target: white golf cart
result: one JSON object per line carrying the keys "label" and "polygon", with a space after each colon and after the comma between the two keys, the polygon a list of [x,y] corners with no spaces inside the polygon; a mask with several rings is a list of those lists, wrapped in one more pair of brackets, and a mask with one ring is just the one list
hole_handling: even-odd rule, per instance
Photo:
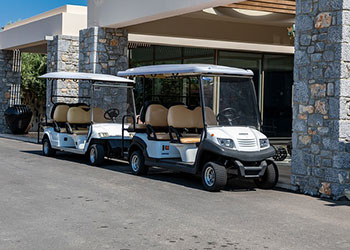
{"label": "white golf cart", "polygon": [[[183,86],[181,95],[174,105],[153,100],[143,107],[144,116],[141,113],[141,121],[145,124],[137,124],[130,128],[128,132],[136,132],[129,148],[129,163],[132,173],[139,175],[146,174],[149,167],[155,166],[195,174],[201,174],[203,184],[205,189],[211,191],[218,191],[226,185],[228,178],[235,177],[252,178],[259,188],[273,188],[278,180],[278,170],[276,165],[270,158],[275,155],[275,149],[271,146],[266,136],[260,132],[260,120],[255,91],[252,79],[253,71],[215,65],[177,64],[173,65],[160,65],[139,67],[120,72],[117,76],[130,77],[143,77],[144,83],[149,77],[159,85],[166,84],[168,92],[177,83]],[[194,82],[193,87],[188,87],[188,82]],[[193,90],[186,92],[188,88]]]}
{"label": "white golf cart", "polygon": [[[109,75],[67,72],[54,72],[48,73],[40,77],[51,81],[51,99],[53,106],[50,116],[50,120],[45,122],[45,128],[42,140],[43,152],[44,156],[54,156],[57,150],[77,154],[83,155],[87,154],[91,165],[102,165],[104,157],[117,158],[122,159],[131,141],[131,137],[127,131],[122,132],[125,122],[135,123],[135,109],[133,91],[134,81],[125,78]],[[69,80],[88,85],[90,94],[86,96],[53,95],[53,80]],[[104,107],[94,107],[94,95],[99,94],[100,98],[104,98],[104,93],[112,94],[114,90],[117,93],[110,99],[117,100],[113,103],[104,103]],[[67,100],[71,99],[89,99],[90,104],[80,103],[53,103],[55,98],[63,97]],[[106,90],[109,92],[102,92]]]}

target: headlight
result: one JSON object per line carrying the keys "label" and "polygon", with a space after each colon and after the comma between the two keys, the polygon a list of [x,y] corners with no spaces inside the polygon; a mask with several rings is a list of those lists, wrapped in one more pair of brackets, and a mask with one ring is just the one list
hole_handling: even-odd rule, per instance
{"label": "headlight", "polygon": [[235,145],[232,139],[217,138],[219,144],[222,146],[230,148],[235,148]]}
{"label": "headlight", "polygon": [[102,133],[98,133],[99,137],[102,137],[100,138],[105,137],[109,137],[109,134],[106,132],[100,132]]}
{"label": "headlight", "polygon": [[263,148],[271,146],[270,145],[269,140],[267,139],[262,139],[258,140],[260,141],[260,148]]}

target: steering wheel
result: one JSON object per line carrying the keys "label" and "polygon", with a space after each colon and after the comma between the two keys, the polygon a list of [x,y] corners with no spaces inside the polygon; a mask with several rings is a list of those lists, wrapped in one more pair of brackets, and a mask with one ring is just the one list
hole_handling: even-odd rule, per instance
{"label": "steering wheel", "polygon": [[233,122],[234,121],[238,119],[239,117],[237,114],[236,110],[233,108],[228,107],[219,112],[216,118],[217,121],[220,122],[220,118],[223,117],[227,121],[230,126],[234,125]]}
{"label": "steering wheel", "polygon": [[119,116],[120,112],[119,110],[115,108],[110,108],[112,109],[107,109],[109,110],[105,111],[104,116],[104,118],[108,120],[113,120],[111,121],[116,122],[116,118]]}

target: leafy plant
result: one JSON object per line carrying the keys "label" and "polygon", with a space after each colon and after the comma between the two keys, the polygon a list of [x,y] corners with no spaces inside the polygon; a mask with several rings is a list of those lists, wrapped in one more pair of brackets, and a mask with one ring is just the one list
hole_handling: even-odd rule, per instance
{"label": "leafy plant", "polygon": [[28,92],[26,94],[31,94],[35,98],[40,98],[45,97],[46,93],[46,81],[43,79],[39,79],[38,77],[46,73],[46,56],[38,54],[24,53],[22,55],[22,83],[21,87],[23,92]]}
{"label": "leafy plant", "polygon": [[37,116],[41,113],[45,113],[46,99],[46,81],[43,79],[39,79],[38,76],[45,74],[47,69],[47,62],[46,55],[27,53],[22,53],[22,67],[21,78],[22,82],[21,87],[22,103],[30,106],[37,121]]}

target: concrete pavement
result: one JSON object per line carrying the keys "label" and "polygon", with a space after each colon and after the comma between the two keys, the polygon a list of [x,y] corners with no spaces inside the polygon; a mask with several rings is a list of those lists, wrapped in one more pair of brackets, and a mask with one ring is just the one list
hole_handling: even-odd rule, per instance
{"label": "concrete pavement", "polygon": [[85,158],[72,155],[60,154],[55,158],[42,157],[39,145],[0,138],[0,249],[124,249],[350,249],[350,207],[347,201],[335,202],[277,190],[258,190],[248,183],[232,183],[226,190],[219,193],[210,193],[202,190],[200,180],[192,176],[153,169],[147,177],[139,177],[130,175],[125,164],[110,161],[102,168],[87,166]]}

